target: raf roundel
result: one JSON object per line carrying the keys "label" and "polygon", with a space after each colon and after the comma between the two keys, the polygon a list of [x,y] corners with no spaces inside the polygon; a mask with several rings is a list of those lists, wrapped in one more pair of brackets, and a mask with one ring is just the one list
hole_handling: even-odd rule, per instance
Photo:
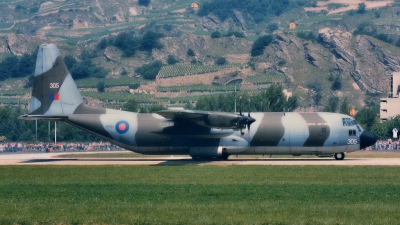
{"label": "raf roundel", "polygon": [[116,123],[115,127],[116,131],[120,134],[122,134],[126,133],[129,129],[129,123],[125,121],[120,121]]}

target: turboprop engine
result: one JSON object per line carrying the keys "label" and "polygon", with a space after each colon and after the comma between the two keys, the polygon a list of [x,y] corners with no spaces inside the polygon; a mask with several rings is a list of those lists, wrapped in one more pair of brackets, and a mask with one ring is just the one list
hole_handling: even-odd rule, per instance
{"label": "turboprop engine", "polygon": [[228,156],[231,154],[237,154],[246,150],[250,147],[248,141],[243,138],[237,136],[231,135],[226,137],[221,138],[218,146],[207,146],[191,147],[190,150],[190,155],[194,158],[223,158]]}

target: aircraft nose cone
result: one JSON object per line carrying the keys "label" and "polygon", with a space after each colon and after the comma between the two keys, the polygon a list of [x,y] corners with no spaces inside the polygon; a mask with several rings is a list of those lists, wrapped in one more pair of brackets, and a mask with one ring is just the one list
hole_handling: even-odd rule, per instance
{"label": "aircraft nose cone", "polygon": [[256,121],[254,118],[250,117],[249,116],[248,123],[250,124]]}
{"label": "aircraft nose cone", "polygon": [[377,139],[378,139],[376,135],[371,132],[367,131],[363,131],[361,135],[360,136],[360,148],[363,149],[376,143]]}

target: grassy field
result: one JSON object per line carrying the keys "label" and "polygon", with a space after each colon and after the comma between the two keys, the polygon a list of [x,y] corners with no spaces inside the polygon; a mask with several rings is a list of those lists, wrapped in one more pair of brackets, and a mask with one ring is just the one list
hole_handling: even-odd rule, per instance
{"label": "grassy field", "polygon": [[184,166],[0,166],[0,224],[400,224],[400,175],[398,167],[357,166],[353,167],[327,166],[209,166],[188,165]]}
{"label": "grassy field", "polygon": [[[143,158],[150,157],[148,158],[155,157],[168,157],[168,155],[145,155],[137,153],[131,152],[118,153],[112,152],[107,152],[105,153],[95,153],[81,154],[83,153],[78,154],[70,153],[72,154],[59,155],[56,157],[65,158]],[[377,152],[357,151],[359,152],[346,153],[346,158],[400,158],[400,151],[386,152]],[[233,155],[229,157],[232,159],[239,158],[318,158],[317,156],[311,155],[296,156],[288,155],[272,155],[271,157],[268,155],[263,156],[261,155]],[[180,155],[176,157],[181,157]],[[181,156],[184,157],[186,156]]]}

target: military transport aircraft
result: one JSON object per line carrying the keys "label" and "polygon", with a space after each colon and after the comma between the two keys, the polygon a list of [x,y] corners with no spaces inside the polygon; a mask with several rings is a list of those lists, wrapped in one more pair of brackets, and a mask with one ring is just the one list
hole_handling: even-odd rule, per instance
{"label": "military transport aircraft", "polygon": [[203,158],[226,159],[231,155],[244,154],[288,154],[295,155],[310,154],[320,156],[334,156],[338,160],[344,159],[345,153],[359,150],[374,144],[378,138],[372,133],[364,130],[352,117],[342,114],[321,112],[313,113],[276,112],[243,114],[189,110],[166,110],[155,113],[143,114],[103,108],[92,107],[85,104],[69,72],[57,47],[53,44],[42,44],[39,49],[37,57],[29,114],[19,117],[26,120],[34,120],[38,119],[56,121],[63,121],[98,136],[126,149],[136,152],[146,154],[169,155],[188,154],[194,159]]}

